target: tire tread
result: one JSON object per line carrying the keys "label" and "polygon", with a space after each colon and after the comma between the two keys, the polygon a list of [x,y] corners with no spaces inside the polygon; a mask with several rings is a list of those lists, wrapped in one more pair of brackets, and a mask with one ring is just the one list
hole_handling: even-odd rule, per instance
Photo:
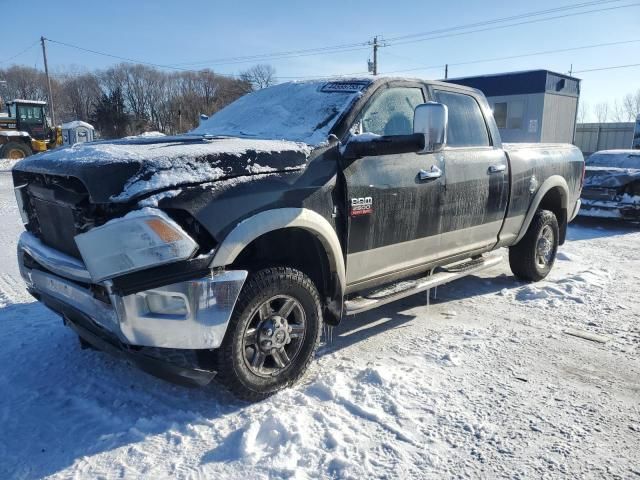
{"label": "tire tread", "polygon": [[535,256],[537,239],[540,231],[546,224],[551,224],[554,231],[556,242],[555,248],[557,253],[558,231],[558,225],[556,217],[554,213],[548,210],[538,209],[535,214],[527,231],[519,243],[509,248],[509,262],[512,272],[517,278],[527,281],[537,281],[541,280],[547,276],[548,272],[542,274],[536,267],[536,260]]}
{"label": "tire tread", "polygon": [[[253,402],[261,400],[284,388],[296,383],[304,376],[317,350],[322,330],[322,321],[320,295],[313,281],[301,271],[288,267],[270,267],[250,275],[238,299],[229,323],[226,334],[221,347],[216,352],[217,375],[215,379],[239,399]],[[292,282],[297,283],[308,291],[313,298],[317,312],[319,323],[313,348],[308,360],[296,374],[287,379],[286,383],[271,391],[258,391],[245,384],[236,372],[233,360],[233,334],[243,314],[252,300],[267,288],[278,282]]]}

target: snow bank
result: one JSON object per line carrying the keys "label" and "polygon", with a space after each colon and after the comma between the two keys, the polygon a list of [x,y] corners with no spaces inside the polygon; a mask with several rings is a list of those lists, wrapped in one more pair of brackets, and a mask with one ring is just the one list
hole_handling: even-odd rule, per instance
{"label": "snow bank", "polygon": [[[640,231],[624,224],[595,228],[587,221],[570,223],[562,255],[547,280],[529,285],[515,280],[505,264],[438,288],[438,298],[428,306],[424,293],[344,320],[324,341],[303,382],[255,405],[236,401],[216,385],[200,389],[186,389],[149,376],[125,362],[93,350],[81,350],[77,337],[55,314],[29,296],[18,274],[14,243],[23,228],[15,204],[10,175],[0,175],[0,211],[4,228],[0,230],[0,363],[0,479],[44,478],[221,479],[277,478],[308,479],[537,478],[636,478],[638,470],[638,436],[640,432],[638,328],[640,265]],[[610,338],[606,346],[564,334],[569,328]]]}

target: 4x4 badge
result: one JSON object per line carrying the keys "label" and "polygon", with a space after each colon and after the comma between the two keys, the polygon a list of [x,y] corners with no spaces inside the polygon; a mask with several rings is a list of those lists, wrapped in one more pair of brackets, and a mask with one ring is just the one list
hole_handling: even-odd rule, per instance
{"label": "4x4 badge", "polygon": [[361,197],[357,198],[351,198],[351,208],[350,215],[351,217],[363,215],[368,215],[373,212],[372,203],[372,197]]}

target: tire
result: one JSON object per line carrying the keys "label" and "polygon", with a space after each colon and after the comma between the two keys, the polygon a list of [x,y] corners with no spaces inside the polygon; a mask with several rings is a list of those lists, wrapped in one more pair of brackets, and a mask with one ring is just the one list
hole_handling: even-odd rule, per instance
{"label": "tire", "polygon": [[535,214],[527,231],[519,243],[509,248],[509,261],[512,272],[519,279],[527,281],[538,281],[544,279],[550,272],[555,261],[559,242],[559,229],[557,219],[554,213],[548,210],[538,209]]}
{"label": "tire", "polygon": [[297,382],[305,373],[318,346],[322,329],[322,318],[320,297],[315,285],[304,273],[289,267],[276,267],[262,270],[250,275],[241,292],[230,320],[225,337],[220,348],[215,351],[216,359],[217,381],[226,387],[238,398],[249,401],[258,401]]}
{"label": "tire", "polygon": [[0,158],[6,159],[19,160],[26,157],[31,156],[33,152],[29,146],[21,142],[10,141],[4,145],[0,148]]}

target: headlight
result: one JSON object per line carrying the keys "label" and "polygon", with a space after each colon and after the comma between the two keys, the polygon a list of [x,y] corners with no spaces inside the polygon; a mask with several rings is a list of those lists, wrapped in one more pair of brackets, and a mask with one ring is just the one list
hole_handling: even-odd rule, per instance
{"label": "headlight", "polygon": [[76,243],[92,279],[96,282],[123,274],[190,258],[198,248],[197,243],[185,233],[181,227],[160,210],[150,208],[146,208],[131,213],[122,218],[113,220],[102,226],[94,228],[87,232],[75,236]]}

